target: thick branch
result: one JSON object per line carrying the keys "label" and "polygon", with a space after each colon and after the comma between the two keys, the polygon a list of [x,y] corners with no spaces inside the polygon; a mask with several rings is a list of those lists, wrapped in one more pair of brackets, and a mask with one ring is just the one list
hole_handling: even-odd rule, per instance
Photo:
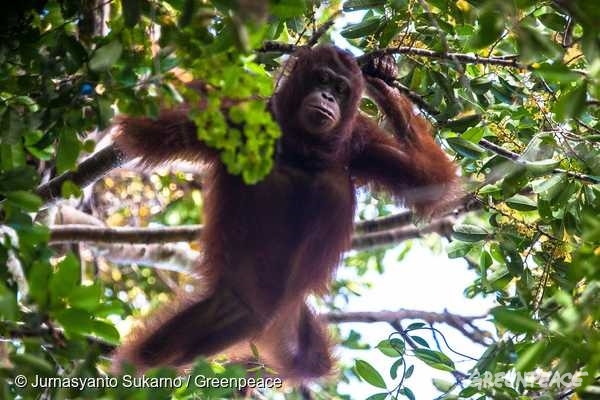
{"label": "thick branch", "polygon": [[168,270],[185,273],[191,271],[194,264],[199,259],[200,253],[190,248],[189,244],[185,243],[162,243],[145,245],[141,244],[101,244],[97,243],[89,248],[95,255],[100,256],[109,261],[116,264],[130,264],[135,263],[163,270]]}
{"label": "thick branch", "polygon": [[[197,240],[202,230],[202,225],[190,225],[175,227],[162,227],[142,228],[122,227],[114,228],[83,225],[59,225],[51,227],[50,243],[90,242],[103,243],[119,243],[142,244],[190,241]],[[397,243],[406,240],[420,237],[425,234],[436,233],[443,235],[449,234],[452,229],[452,221],[448,219],[440,219],[420,228],[414,227],[386,230],[379,232],[355,235],[352,242],[352,248],[358,250],[364,250],[369,248]]]}
{"label": "thick branch", "polygon": [[[164,227],[142,228],[124,227],[114,228],[75,224],[73,225],[52,225],[50,243],[90,242],[105,243],[132,243],[143,244],[188,241],[196,240],[200,236],[202,225],[190,225],[175,227]],[[430,224],[420,228],[407,226],[412,222],[413,214],[410,210],[393,215],[368,221],[361,221],[354,226],[356,234],[353,240],[353,249],[365,249],[370,247],[391,244],[400,241],[418,237],[424,234],[436,232],[445,235],[451,227],[451,220],[447,218],[442,218],[435,220]],[[481,209],[483,204],[472,196],[468,195],[460,199],[453,201],[444,208],[453,210],[442,217],[456,216],[468,212]]]}
{"label": "thick branch", "polygon": [[51,227],[51,232],[50,243],[87,242],[110,243],[134,243],[141,244],[160,243],[190,241],[197,239],[202,229],[202,225],[191,225],[171,227],[145,228],[122,227],[116,228],[91,226],[87,225],[58,225]]}
{"label": "thick branch", "polygon": [[[388,216],[365,221],[361,221],[355,224],[355,233],[360,234],[377,232],[404,227],[410,225],[414,219],[414,213],[409,210]],[[452,201],[447,204],[442,205],[440,209],[447,210],[452,210],[441,216],[456,216],[468,212],[482,209],[483,205],[477,198],[471,195],[468,195]]]}
{"label": "thick branch", "polygon": [[83,161],[75,171],[69,171],[54,178],[48,182],[39,186],[36,190],[36,194],[42,198],[46,202],[60,198],[62,185],[68,180],[83,188],[99,179],[117,166],[121,165],[124,159],[124,155],[113,145],[109,145]]}
{"label": "thick branch", "polygon": [[443,236],[447,236],[452,232],[453,222],[450,218],[436,220],[429,224],[422,227],[407,227],[360,235],[356,235],[352,241],[352,249],[357,250],[363,250],[375,247],[399,243],[406,240],[419,238],[426,234],[435,233]]}

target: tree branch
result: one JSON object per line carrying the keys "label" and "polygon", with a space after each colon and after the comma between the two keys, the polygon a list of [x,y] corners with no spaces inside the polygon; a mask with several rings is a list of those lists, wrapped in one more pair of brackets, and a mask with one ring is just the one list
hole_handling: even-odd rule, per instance
{"label": "tree branch", "polygon": [[362,65],[370,60],[384,55],[399,54],[415,56],[448,61],[457,62],[464,64],[471,64],[494,65],[522,69],[528,69],[528,66],[521,64],[517,61],[517,55],[513,55],[493,57],[484,57],[474,54],[470,54],[451,52],[446,52],[436,51],[408,46],[379,49],[365,54],[361,56],[357,57],[357,62]]}
{"label": "tree branch", "polygon": [[[504,148],[485,139],[481,139],[478,145],[502,157],[512,161],[517,164],[525,166],[529,163],[522,158],[520,154],[511,151]],[[559,168],[555,168],[550,172],[554,174],[565,174],[576,179],[586,182],[595,184],[596,183],[600,183],[600,177],[567,170]]]}
{"label": "tree branch", "polygon": [[[415,217],[412,211],[409,210],[388,216],[365,221],[361,221],[355,224],[355,233],[360,234],[377,232],[404,227],[410,225]],[[452,201],[440,207],[444,210],[452,210],[439,217],[448,216],[457,216],[467,212],[483,209],[483,204],[475,197],[469,194],[461,198]]]}
{"label": "tree branch", "polygon": [[[530,69],[530,67],[522,64],[517,61],[517,55],[512,55],[492,57],[484,57],[474,54],[469,54],[453,52],[442,52],[408,46],[395,47],[380,49],[367,53],[357,57],[357,62],[361,65],[368,63],[372,58],[376,58],[384,55],[397,54],[401,54],[462,63],[463,64],[471,64],[494,65],[520,69]],[[301,46],[274,41],[265,41],[261,47],[255,50],[258,52],[277,52],[285,54],[289,54],[298,50]]]}
{"label": "tree branch", "polygon": [[163,270],[167,270],[185,273],[191,272],[193,266],[200,256],[200,253],[190,248],[189,244],[185,243],[163,243],[143,245],[144,244],[106,244],[96,243],[89,249],[96,255],[116,264],[130,264],[135,263]]}
{"label": "tree branch", "polygon": [[62,186],[66,181],[70,181],[82,188],[96,181],[116,167],[122,164],[124,157],[123,153],[112,144],[95,153],[78,165],[77,170],[64,173],[39,186],[34,192],[46,202],[55,200],[61,197],[61,190]]}
{"label": "tree branch", "polygon": [[320,38],[334,25],[336,18],[341,15],[341,10],[338,10],[333,13],[331,17],[318,28],[309,39],[307,42],[307,46],[311,47],[317,44]]}
{"label": "tree branch", "polygon": [[489,332],[484,331],[474,325],[474,321],[484,319],[487,315],[475,316],[463,316],[451,313],[445,310],[441,313],[423,311],[419,310],[400,309],[395,311],[361,312],[332,312],[322,315],[329,323],[341,323],[354,322],[363,323],[384,322],[392,324],[396,330],[398,326],[398,321],[406,319],[415,319],[422,320],[430,324],[441,323],[448,325],[458,330],[465,336],[477,343],[487,346],[492,336]]}
{"label": "tree branch", "polygon": [[192,241],[198,238],[202,230],[202,225],[190,225],[170,227],[155,227],[145,228],[123,227],[114,228],[108,227],[101,227],[86,225],[56,225],[51,227],[50,243],[88,242],[109,243],[133,243],[142,244]]}
{"label": "tree branch", "polygon": [[265,41],[261,47],[255,50],[258,52],[272,52],[286,54],[291,54],[293,53],[303,46],[299,46],[297,45],[274,41]]}
{"label": "tree branch", "polygon": [[[407,211],[373,220],[359,222],[355,226],[355,235],[352,242],[352,249],[362,250],[377,246],[387,245],[414,238],[430,233],[448,234],[452,227],[452,218],[447,218],[483,208],[482,202],[469,195],[448,204],[448,208],[453,207],[452,211],[422,227],[408,227],[413,218],[413,212]],[[131,243],[142,244],[193,241],[198,239],[202,230],[202,225],[189,225],[174,227],[153,227],[149,228],[125,227],[102,227],[91,225],[75,224],[71,225],[51,225],[50,243],[90,242],[103,243]]]}
{"label": "tree branch", "polygon": [[398,229],[394,229],[378,232],[359,235],[354,235],[352,242],[352,250],[364,250],[376,247],[399,243],[406,240],[419,238],[426,234],[432,233],[436,233],[443,236],[447,236],[452,232],[453,222],[450,218],[446,218],[436,220],[422,227],[406,227]]}
{"label": "tree branch", "polygon": [[[49,341],[63,343],[69,341],[62,330],[51,327],[47,324],[41,324],[35,327],[32,327],[23,323],[10,321],[0,321],[0,339],[22,340],[28,338],[37,338],[47,336]],[[97,346],[103,354],[110,354],[114,350],[115,346],[96,337],[88,336],[86,337],[88,344]]]}
{"label": "tree branch", "polygon": [[[191,225],[171,227],[153,227],[149,228],[121,227],[102,227],[87,225],[55,225],[51,227],[50,243],[54,244],[61,243],[81,242],[114,243],[146,244],[194,241],[199,238],[202,230],[202,225]],[[437,233],[443,235],[450,234],[452,227],[452,221],[446,218],[436,220],[429,224],[422,227],[405,227],[355,235],[352,242],[352,249],[361,250],[396,243],[413,238],[417,238],[429,233]],[[398,220],[402,221],[405,215],[401,214]],[[394,217],[390,217],[389,221],[394,221]],[[384,224],[389,223],[384,220]]]}

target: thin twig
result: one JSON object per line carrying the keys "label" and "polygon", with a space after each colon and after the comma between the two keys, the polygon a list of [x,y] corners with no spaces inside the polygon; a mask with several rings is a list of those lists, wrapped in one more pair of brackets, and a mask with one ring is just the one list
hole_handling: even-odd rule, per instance
{"label": "thin twig", "polygon": [[334,25],[336,19],[341,14],[341,10],[337,10],[337,11],[333,13],[331,17],[318,28],[309,39],[306,45],[309,47],[316,45],[321,37]]}
{"label": "thin twig", "polygon": [[[474,54],[469,54],[453,52],[444,52],[406,46],[401,46],[375,50],[357,57],[357,62],[361,65],[365,64],[371,59],[390,54],[401,54],[457,62],[464,64],[472,64],[495,65],[520,69],[530,69],[530,66],[519,63],[517,59],[518,55],[510,55],[489,57],[485,57]],[[295,52],[300,46],[274,41],[265,41],[261,47],[255,50],[258,52],[277,52],[287,54]]]}

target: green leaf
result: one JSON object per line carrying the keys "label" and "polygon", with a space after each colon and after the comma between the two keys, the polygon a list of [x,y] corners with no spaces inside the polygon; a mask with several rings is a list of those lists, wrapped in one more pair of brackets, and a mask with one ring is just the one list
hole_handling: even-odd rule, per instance
{"label": "green leaf", "polygon": [[119,344],[120,338],[119,333],[115,327],[110,323],[98,320],[91,321],[91,333],[109,343],[114,344]]}
{"label": "green leaf", "polygon": [[0,192],[5,193],[13,191],[28,190],[34,188],[40,180],[34,168],[30,166],[23,166],[13,169],[12,169],[0,174]]}
{"label": "green leaf", "polygon": [[414,322],[407,326],[405,330],[408,332],[408,331],[420,329],[426,326],[426,324],[422,322]]}
{"label": "green leaf", "polygon": [[29,353],[11,353],[10,358],[12,364],[21,368],[25,368],[31,370],[35,374],[46,376],[56,376],[56,372],[54,368],[51,363],[45,360],[45,359]]}
{"label": "green leaf", "polygon": [[488,231],[481,227],[473,225],[465,224],[461,224],[463,225],[458,225],[453,228],[453,232],[452,236],[457,239],[466,242],[476,242],[484,240],[491,234]]}
{"label": "green leaf", "polygon": [[124,307],[122,303],[118,300],[104,300],[103,302],[98,304],[94,309],[94,313],[95,317],[100,318],[106,318],[111,315],[117,314],[119,315],[124,313]]}
{"label": "green leaf", "polygon": [[584,111],[587,94],[587,82],[582,82],[573,89],[562,94],[555,103],[553,110],[558,120],[563,121],[569,118],[574,118],[579,116]]}
{"label": "green leaf", "polygon": [[439,370],[453,372],[455,368],[453,361],[449,357],[442,353],[438,351],[427,349],[420,348],[418,349],[414,349],[414,355],[422,361],[428,365],[434,368]]}
{"label": "green leaf", "polygon": [[497,342],[491,344],[484,352],[480,357],[474,367],[473,365],[472,371],[484,371],[488,370],[490,366],[494,361],[498,355],[504,351],[506,347],[506,342]]}
{"label": "green leaf", "polygon": [[446,138],[447,144],[455,151],[459,154],[466,158],[475,159],[479,159],[485,151],[483,148],[478,145],[459,137],[454,137],[450,138]]}
{"label": "green leaf", "polygon": [[530,176],[524,168],[515,166],[513,171],[508,172],[503,180],[501,184],[502,192],[503,196],[510,197],[515,194],[519,192],[523,187],[529,184]]}
{"label": "green leaf", "polygon": [[388,47],[389,43],[396,37],[405,25],[399,18],[395,18],[388,21],[384,24],[379,37],[379,47],[382,48]]}
{"label": "green leaf", "polygon": [[61,186],[61,197],[65,199],[67,199],[72,196],[75,197],[79,197],[82,195],[82,191],[80,187],[71,181],[70,180],[66,180]]}
{"label": "green leaf", "polygon": [[89,311],[94,311],[97,307],[99,305],[102,294],[102,288],[99,283],[95,283],[88,286],[77,286],[67,295],[67,299],[70,305],[76,308],[80,308]]}
{"label": "green leaf", "polygon": [[74,36],[68,35],[63,35],[60,40],[62,45],[64,46],[70,57],[72,62],[78,66],[81,66],[88,56],[88,54],[85,48]]}
{"label": "green leaf", "polygon": [[555,31],[560,32],[564,31],[566,23],[566,21],[564,17],[555,13],[547,13],[539,16],[538,18],[543,25]]}
{"label": "green leaf", "polygon": [[365,400],[386,400],[388,397],[388,393],[386,392],[382,393],[378,393],[370,396]]}
{"label": "green leaf", "polygon": [[527,18],[522,20],[518,30],[518,38],[519,49],[521,57],[521,61],[525,63],[532,63],[538,61],[544,61],[548,59],[557,59],[561,56],[563,51],[558,44],[553,41],[553,39],[548,36],[543,34],[535,28],[526,24],[533,23]]}
{"label": "green leaf", "polygon": [[413,335],[411,336],[410,336],[413,341],[424,347],[428,348],[430,347],[426,340],[419,336]]}
{"label": "green leaf", "polygon": [[501,193],[501,188],[497,185],[493,185],[489,184],[484,186],[477,192],[482,196],[493,195]]}
{"label": "green leaf", "polygon": [[503,249],[504,257],[507,269],[510,274],[516,277],[520,277],[523,273],[524,269],[523,261],[519,253],[513,250]]}
{"label": "green leaf", "polygon": [[468,128],[472,127],[476,125],[480,122],[482,118],[480,114],[472,114],[468,115],[454,119],[449,120],[444,123],[444,127],[454,132],[461,133],[468,129]]}
{"label": "green leaf", "polygon": [[21,226],[18,232],[19,235],[21,248],[28,247],[35,247],[40,244],[45,243],[49,240],[50,235],[50,231],[48,227],[40,225],[35,224],[28,226]]}
{"label": "green leaf", "polygon": [[[557,191],[561,189],[563,185],[567,182],[565,174],[557,174],[541,181],[537,181],[532,184],[532,189],[534,193],[540,194],[544,193],[544,194]],[[544,196],[547,200],[552,200],[552,197],[548,197]]]}
{"label": "green leaf", "polygon": [[141,0],[122,0],[123,12],[123,16],[126,26],[130,28],[134,27],[138,22],[140,18],[141,12]]}
{"label": "green leaf", "polygon": [[59,135],[59,140],[56,161],[57,173],[62,173],[73,168],[75,165],[81,149],[81,144],[74,132],[62,131]]}
{"label": "green leaf", "polygon": [[49,285],[51,296],[52,304],[58,304],[62,298],[67,298],[75,288],[79,285],[81,274],[79,263],[77,259],[72,253],[68,253],[62,261],[58,264],[56,272],[52,276]]}
{"label": "green leaf", "polygon": [[557,167],[559,166],[560,162],[556,160],[550,159],[535,161],[530,161],[525,164],[526,170],[533,176],[541,176],[553,171]]}
{"label": "green leaf", "polygon": [[67,335],[88,335],[93,333],[93,315],[84,310],[72,308],[67,308],[54,313],[56,319],[64,329]]}
{"label": "green leaf", "polygon": [[404,359],[402,358],[400,358],[394,362],[390,368],[390,377],[395,380],[397,378],[398,374],[398,368],[404,363]]}
{"label": "green leaf", "polygon": [[28,272],[27,280],[29,285],[29,294],[35,301],[43,312],[46,308],[49,297],[49,283],[51,275],[51,264],[46,260],[36,260],[31,267]]}
{"label": "green leaf", "polygon": [[24,122],[23,115],[10,107],[7,112],[4,113],[0,122],[0,143],[4,144],[13,145],[18,144],[26,129]]}
{"label": "green leaf", "polygon": [[6,193],[6,198],[8,202],[21,209],[26,211],[33,212],[37,211],[41,207],[43,203],[40,197],[30,192],[24,191],[14,191]]}
{"label": "green leaf", "polygon": [[110,126],[111,121],[114,115],[114,111],[112,107],[112,103],[111,100],[104,97],[97,97],[96,109],[98,120],[99,129],[105,129]]}
{"label": "green leaf", "polygon": [[12,98],[11,99],[11,104],[12,104],[18,107],[19,106],[24,106],[25,109],[29,112],[33,113],[38,111],[39,110],[39,106],[31,97],[22,95],[20,96],[16,96]]}
{"label": "green leaf", "polygon": [[433,378],[432,381],[434,387],[438,390],[443,393],[449,392],[453,389],[455,384],[453,382],[449,382],[445,380],[437,378]]}
{"label": "green leaf", "polygon": [[542,357],[545,352],[547,348],[546,344],[542,339],[528,346],[525,351],[519,354],[518,358],[515,364],[515,370],[522,372],[526,372],[534,370],[535,366],[540,358]]}
{"label": "green leaf", "polygon": [[0,283],[0,320],[16,320],[18,313],[18,307],[16,293],[7,288],[1,281]]}
{"label": "green leaf", "polygon": [[516,210],[521,211],[532,211],[537,209],[537,202],[525,196],[517,194],[510,198],[505,201],[508,206]]}
{"label": "green leaf", "polygon": [[353,39],[360,38],[376,33],[382,23],[380,18],[371,17],[357,24],[352,24],[343,29],[340,34],[347,39]]}
{"label": "green leaf", "polygon": [[492,80],[490,76],[486,75],[485,76],[481,76],[473,79],[470,81],[470,86],[473,91],[478,94],[483,94],[490,90],[492,86]]}
{"label": "green leaf", "polygon": [[[385,355],[389,357],[398,357],[402,355],[404,351],[404,343],[400,340],[396,339],[396,342],[392,344],[389,340],[384,340],[379,343],[376,347]],[[401,347],[397,346],[399,342],[403,346]]]}
{"label": "green leaf", "polygon": [[468,129],[461,135],[461,139],[467,140],[470,142],[475,143],[479,143],[479,142],[484,136],[486,132],[486,128],[484,127],[472,127]]}
{"label": "green leaf", "polygon": [[382,377],[376,369],[367,362],[359,359],[355,361],[355,370],[359,377],[368,383],[376,387],[386,389],[386,384]]}
{"label": "green leaf", "polygon": [[410,400],[415,400],[415,396],[412,390],[407,387],[403,387],[400,391],[400,393],[407,397]]}
{"label": "green leaf", "polygon": [[543,325],[529,317],[527,310],[518,310],[513,308],[503,307],[497,307],[491,310],[491,313],[496,321],[508,329],[515,333],[532,333],[544,331]]}
{"label": "green leaf", "polygon": [[475,386],[471,386],[463,389],[459,392],[459,398],[469,398],[474,395],[478,393],[480,393],[480,389]]}
{"label": "green leaf", "polygon": [[447,247],[447,251],[448,257],[452,259],[466,256],[473,248],[475,246],[471,243],[462,241],[452,241]]}
{"label": "green leaf", "polygon": [[281,18],[289,18],[303,15],[306,8],[306,4],[305,0],[269,0],[269,11],[271,14]]}
{"label": "green leaf", "polygon": [[468,46],[473,49],[480,49],[492,44],[498,39],[504,30],[505,24],[504,16],[501,15],[495,7],[489,7],[479,18],[478,23],[479,27],[476,33],[472,35],[468,43]]}
{"label": "green leaf", "polygon": [[121,56],[123,48],[122,44],[117,40],[113,40],[107,44],[98,48],[93,54],[93,55],[89,62],[89,68],[93,71],[100,71],[107,70],[113,66],[117,62]]}
{"label": "green leaf", "polygon": [[350,0],[345,2],[344,1],[342,8],[344,12],[348,12],[360,10],[369,9],[376,7],[382,7],[386,5],[386,0]]}
{"label": "green leaf", "polygon": [[19,144],[14,145],[4,144],[0,144],[0,169],[7,170],[23,166],[26,164],[26,158],[25,153],[23,147]]}
{"label": "green leaf", "polygon": [[581,75],[561,63],[544,63],[535,66],[533,70],[535,75],[537,75],[546,80],[553,82],[566,83],[570,83],[581,79]]}

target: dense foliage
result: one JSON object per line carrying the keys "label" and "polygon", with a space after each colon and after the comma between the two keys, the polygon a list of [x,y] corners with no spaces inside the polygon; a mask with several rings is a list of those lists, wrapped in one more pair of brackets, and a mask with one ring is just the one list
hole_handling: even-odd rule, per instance
{"label": "dense foliage", "polygon": [[[298,45],[335,41],[359,54],[385,49],[398,56],[400,71],[398,85],[434,123],[438,140],[461,165],[470,207],[457,206],[458,221],[446,250],[450,258],[464,258],[479,276],[465,291],[467,296],[494,295],[498,305],[490,312],[498,334],[472,370],[461,370],[449,355],[415,333],[425,326],[417,323],[382,341],[376,350],[397,359],[389,372],[358,359],[353,368],[342,368],[340,380],[362,379],[375,387],[373,399],[412,397],[410,374],[415,367],[449,371],[448,382],[435,382],[443,398],[566,398],[584,394],[600,377],[600,219],[600,7],[586,0],[351,0],[347,1],[149,0],[24,0],[6,5],[0,16],[0,331],[0,390],[3,398],[34,398],[41,390],[18,383],[18,376],[80,378],[104,376],[109,368],[108,354],[120,339],[117,326],[166,299],[173,288],[186,286],[187,275],[158,269],[119,266],[100,257],[101,248],[49,243],[57,205],[36,194],[36,186],[76,167],[82,156],[91,152],[117,112],[153,116],[162,108],[196,97],[184,84],[199,77],[210,86],[205,111],[192,110],[190,116],[199,127],[199,137],[218,150],[228,169],[252,185],[269,172],[279,131],[266,108],[283,55]],[[151,175],[123,172],[100,181],[88,192],[70,179],[59,185],[60,196],[109,226],[158,224],[171,225],[200,223],[201,187],[190,173]],[[46,389],[47,398],[192,398],[233,397],[233,390],[187,386],[180,388],[129,388],[120,383],[116,388]],[[584,372],[581,388],[538,388],[507,382],[492,388],[478,388],[466,378],[476,370],[478,374],[517,371]],[[360,277],[370,268],[385,273],[381,261],[387,248],[354,252],[344,263]],[[192,374],[211,376],[244,376],[244,369],[201,360]],[[363,282],[337,281],[334,296],[321,305],[326,309],[336,308]],[[335,380],[311,387],[318,399],[338,395]],[[380,217],[390,213],[386,199],[368,199]],[[340,339],[350,348],[361,345],[354,334]],[[175,377],[175,371],[157,370],[147,376]],[[331,17],[338,22],[328,30],[319,30]],[[308,396],[305,391],[289,391],[288,398]],[[364,113],[376,113],[371,102],[364,101]],[[220,112],[226,101],[229,106],[227,116]]]}

